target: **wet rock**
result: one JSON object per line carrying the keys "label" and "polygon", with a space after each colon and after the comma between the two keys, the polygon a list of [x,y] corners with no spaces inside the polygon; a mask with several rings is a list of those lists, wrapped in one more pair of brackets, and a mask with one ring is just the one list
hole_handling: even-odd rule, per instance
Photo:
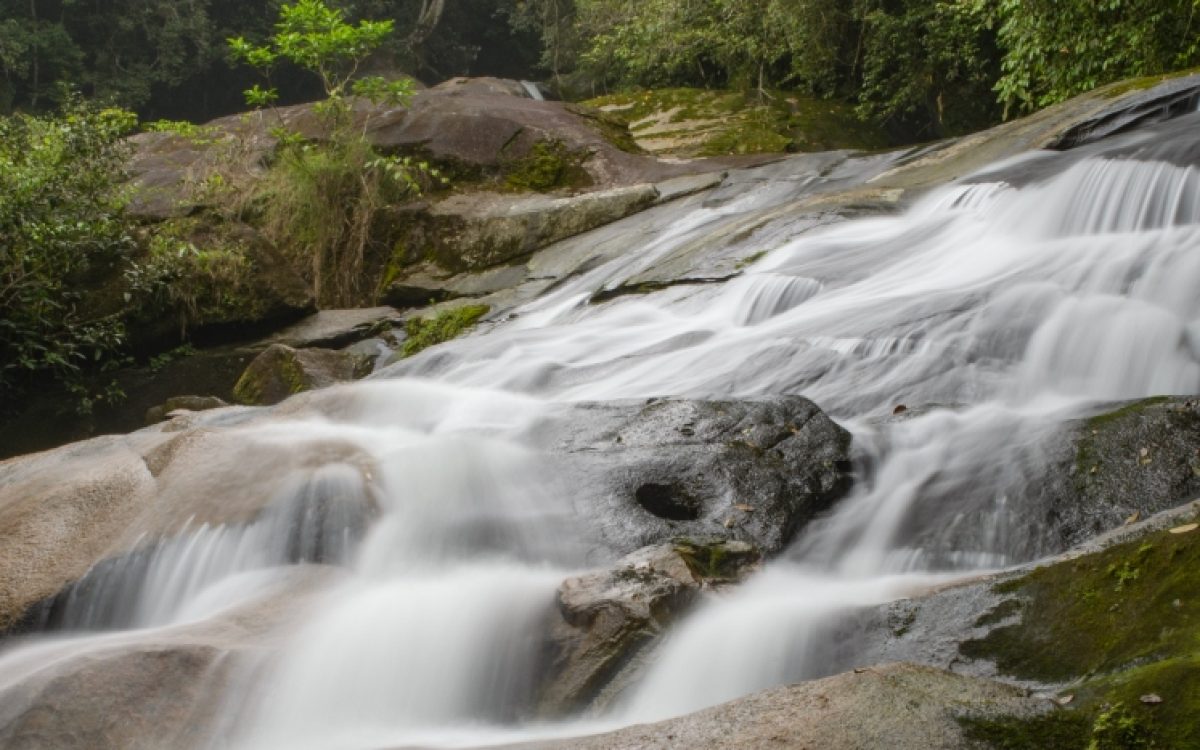
{"label": "wet rock", "polygon": [[736,582],[758,566],[761,556],[757,549],[744,542],[713,540],[683,540],[645,548],[623,558],[612,568],[571,578],[563,582],[558,593],[558,615],[551,627],[553,658],[543,689],[539,709],[543,715],[558,716],[586,706],[615,675],[686,610],[703,588]]}
{"label": "wet rock", "polygon": [[[266,410],[226,409],[197,413],[127,435],[96,438],[43,453],[0,462],[0,634],[19,625],[34,606],[51,599],[104,560],[116,559],[190,526],[251,523],[279,497],[280,489],[313,480],[324,467],[348,467],[359,473],[369,485],[374,463],[354,444],[330,438],[291,443],[266,441],[228,427],[253,425],[272,418]],[[282,408],[297,410],[303,406],[290,403]]]}
{"label": "wet rock", "polygon": [[1117,83],[1103,88],[1099,93],[1119,96],[1119,101],[1067,129],[1050,144],[1049,148],[1064,150],[1086,145],[1140,126],[1164,121],[1183,114],[1195,112],[1200,101],[1200,75],[1190,75],[1160,82],[1144,81],[1145,87],[1139,88],[1137,81]]}
{"label": "wet rock", "polygon": [[240,403],[250,405],[273,405],[294,394],[360,378],[369,373],[371,365],[370,359],[343,352],[312,348],[296,349],[280,344],[272,344],[249,365],[234,387],[234,396]]}
{"label": "wet rock", "polygon": [[322,310],[264,339],[267,344],[281,344],[294,348],[317,348],[338,349],[368,338],[398,322],[401,316],[400,311],[388,306],[367,308]]}
{"label": "wet rock", "polygon": [[[404,259],[413,264],[432,258],[438,266],[451,272],[476,271],[504,264],[559,241],[615,221],[650,206],[659,198],[653,185],[641,184],[568,197],[520,196],[489,193],[475,193],[455,196],[435,204],[404,226],[403,235],[395,239],[405,248],[420,249],[420,255]],[[384,290],[384,298],[396,300],[405,287],[415,286],[414,282],[404,276]]]}
{"label": "wet rock", "polygon": [[146,417],[146,424],[149,425],[157,423],[171,417],[173,413],[181,411],[192,412],[227,407],[228,403],[221,399],[214,396],[177,396],[168,399],[162,404],[147,410]]}
{"label": "wet rock", "polygon": [[1055,529],[1061,550],[1079,544],[1100,533],[1117,527],[1134,514],[1144,517],[1175,507],[1200,494],[1200,397],[1159,397],[1131,403],[1074,424],[1054,454],[1045,502],[1045,521]]}
{"label": "wet rock", "polygon": [[713,537],[750,542],[768,554],[779,551],[812,516],[828,508],[850,485],[850,435],[805,398],[788,396],[746,401],[716,401],[661,399],[578,404],[563,416],[538,426],[535,436],[555,453],[571,486],[564,488],[584,518],[593,518],[606,545],[620,554],[679,537]]}
{"label": "wet rock", "polygon": [[589,737],[516,745],[527,750],[601,750],[646,750],[650,748],[717,747],[751,750],[783,747],[846,750],[853,748],[891,748],[895,750],[956,750],[972,746],[959,719],[1034,718],[1057,710],[1051,701],[1029,696],[1024,690],[1000,683],[957,675],[928,667],[906,664],[889,664],[762,692],[678,718]]}
{"label": "wet rock", "polygon": [[231,610],[212,620],[158,631],[151,635],[70,641],[54,646],[53,658],[47,652],[35,672],[14,680],[11,687],[0,688],[0,746],[17,750],[52,748],[59,750],[152,750],[201,746],[212,734],[229,706],[220,696],[240,657],[252,654],[267,644],[270,632],[311,602],[311,596],[331,581],[330,571],[307,567],[291,569],[263,600]]}

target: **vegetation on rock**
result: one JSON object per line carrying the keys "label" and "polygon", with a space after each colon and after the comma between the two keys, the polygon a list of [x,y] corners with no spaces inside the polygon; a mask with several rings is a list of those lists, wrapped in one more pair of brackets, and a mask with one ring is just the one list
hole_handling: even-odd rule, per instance
{"label": "vegetation on rock", "polygon": [[[232,55],[269,75],[278,64],[287,62],[314,73],[327,96],[314,107],[322,130],[310,139],[288,127],[277,110],[273,112],[280,124],[271,131],[281,144],[278,159],[260,193],[262,224],[269,238],[309,265],[308,276],[320,304],[334,306],[355,304],[362,294],[361,279],[371,226],[377,210],[407,194],[419,192],[422,178],[441,179],[437,169],[407,157],[384,155],[375,150],[364,136],[368,122],[354,122],[352,94],[376,104],[403,105],[411,96],[414,87],[411,78],[389,80],[379,76],[357,77],[357,71],[393,30],[391,21],[361,21],[355,26],[346,21],[342,12],[316,0],[301,0],[281,8],[275,33],[265,45],[255,46],[240,36],[229,40]],[[244,91],[248,105],[271,108],[278,99],[278,89],[256,85]]]}
{"label": "vegetation on rock", "polygon": [[416,317],[409,320],[406,326],[407,338],[404,342],[401,354],[405,357],[412,356],[429,347],[454,339],[473,326],[481,318],[489,312],[490,308],[486,305],[467,305],[443,311],[432,317]]}
{"label": "vegetation on rock", "polygon": [[[1063,690],[1073,695],[1072,710],[1088,717],[1082,746],[1101,748],[1150,747],[1191,747],[1200,744],[1200,726],[1194,722],[1200,696],[1200,661],[1195,648],[1200,639],[1200,605],[1193,594],[1200,585],[1200,533],[1181,520],[1175,530],[1164,530],[1102,551],[1044,567],[998,586],[997,591],[1008,597],[1003,606],[1009,613],[1019,613],[1019,620],[993,629],[981,639],[964,642],[960,648],[965,656],[993,660],[1003,674],[1067,686]],[[1158,694],[1168,696],[1160,703],[1142,697]],[[1025,731],[1014,724],[1012,732]]]}

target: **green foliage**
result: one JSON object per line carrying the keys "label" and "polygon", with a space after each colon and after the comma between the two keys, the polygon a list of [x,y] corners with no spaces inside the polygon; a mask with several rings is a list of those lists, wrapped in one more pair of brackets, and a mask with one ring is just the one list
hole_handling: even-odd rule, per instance
{"label": "green foliage", "polygon": [[[355,81],[358,70],[365,60],[382,45],[393,30],[393,22],[364,20],[355,25],[348,24],[341,10],[327,6],[322,0],[298,0],[281,6],[274,33],[265,45],[254,45],[241,36],[228,39],[231,57],[268,74],[280,62],[287,61],[317,75],[326,94],[325,110],[336,124],[348,113],[345,96],[351,93],[368,98],[375,102],[402,102],[412,94],[411,80],[407,79],[392,81],[377,77]],[[270,106],[278,99],[278,89],[256,85],[245,92],[247,102],[254,107]]]}
{"label": "green foliage", "polygon": [[190,218],[165,223],[155,228],[144,254],[125,269],[126,300],[134,317],[173,317],[178,321],[180,336],[184,337],[195,322],[211,317],[220,317],[232,311],[246,311],[250,318],[257,301],[251,296],[250,265],[246,247],[238,240],[209,233],[202,238],[198,222]]}
{"label": "green foliage", "polygon": [[[280,145],[280,155],[260,193],[262,224],[269,237],[301,264],[322,305],[352,305],[364,299],[361,279],[371,226],[377,211],[389,203],[419,192],[425,182],[446,181],[439,171],[423,161],[377,153],[363,136],[370,121],[364,117],[356,126],[348,95],[360,96],[376,104],[405,104],[413,93],[412,79],[388,80],[381,77],[355,78],[359,67],[393,30],[391,21],[360,21],[356,26],[346,22],[343,13],[317,0],[302,0],[282,6],[275,33],[265,45],[256,46],[239,37],[228,40],[233,55],[268,74],[280,61],[289,61],[317,75],[328,98],[314,106],[324,128],[320,141],[312,142],[286,127],[276,112],[280,125],[272,131]],[[275,88],[256,86],[246,92],[247,102],[253,106],[272,105],[278,96]]]}
{"label": "green foliage", "polygon": [[1153,747],[1153,743],[1149,733],[1141,721],[1127,710],[1123,704],[1117,703],[1106,708],[1098,715],[1092,728],[1092,737],[1087,750],[1140,750]]}
{"label": "green foliage", "polygon": [[486,305],[469,305],[444,311],[431,318],[423,317],[411,318],[406,325],[406,332],[408,337],[404,342],[401,352],[403,357],[410,357],[429,347],[454,339],[473,326],[481,318],[489,312],[490,308]]}
{"label": "green foliage", "polygon": [[1125,78],[1159,74],[1200,63],[1200,37],[1197,24],[1198,4],[1193,0],[993,0],[990,22],[997,25],[999,42],[1004,51],[1003,72],[995,88],[1008,111],[1028,111],[1054,103],[1109,82]]}
{"label": "green foliage", "polygon": [[912,138],[928,138],[980,129],[993,121],[999,113],[989,90],[998,74],[997,54],[983,14],[969,3],[920,0],[906,0],[900,3],[879,3],[863,17],[862,81],[857,95],[859,115],[870,121],[911,123]]}
{"label": "green foliage", "polygon": [[39,117],[20,115],[0,120],[0,396],[6,404],[28,385],[49,378],[73,390],[86,410],[97,395],[89,390],[87,375],[112,362],[124,341],[123,325],[114,318],[90,319],[81,312],[80,284],[91,275],[119,262],[135,245],[123,213],[126,197],[119,186],[127,151],[120,138],[134,126],[135,116],[124,110],[94,108],[72,100],[60,115]]}

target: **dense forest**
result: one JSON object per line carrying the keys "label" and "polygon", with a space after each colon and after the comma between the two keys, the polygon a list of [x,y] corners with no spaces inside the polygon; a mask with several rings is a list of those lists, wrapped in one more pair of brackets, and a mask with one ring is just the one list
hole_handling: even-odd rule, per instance
{"label": "dense forest", "polygon": [[[350,19],[392,19],[398,31],[370,62],[375,71],[410,74],[429,84],[457,75],[492,75],[548,80],[568,99],[636,86],[666,85],[796,90],[855,103],[860,117],[887,123],[912,139],[961,132],[1052,103],[1110,81],[1189,67],[1199,60],[1194,0],[940,0],[359,0],[337,2]],[[220,0],[4,0],[0,34],[0,110],[45,110],[61,102],[63,83],[79,87],[84,94],[136,110],[145,119],[167,118],[200,121],[238,110],[252,73],[231,61],[225,39],[237,35],[260,40],[270,34],[282,0],[239,2]],[[304,75],[282,72],[284,99],[314,98],[320,93]]]}

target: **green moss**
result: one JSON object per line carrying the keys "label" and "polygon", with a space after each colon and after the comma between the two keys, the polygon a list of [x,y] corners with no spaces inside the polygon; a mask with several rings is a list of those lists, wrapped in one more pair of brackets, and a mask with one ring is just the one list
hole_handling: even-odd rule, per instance
{"label": "green moss", "polygon": [[1089,715],[1074,711],[1058,711],[1029,719],[1007,717],[998,719],[962,718],[958,720],[967,739],[981,743],[994,750],[1087,750],[1090,740],[1093,721]]}
{"label": "green moss", "polygon": [[732,549],[727,541],[719,539],[677,539],[674,543],[674,549],[684,561],[693,574],[701,578],[717,581],[729,581],[736,580],[743,569],[756,563],[761,559],[761,555],[757,549],[744,545]]}
{"label": "green moss", "polygon": [[[962,643],[960,649],[965,656],[993,660],[1003,674],[1053,683],[1075,682],[1076,706],[1101,720],[1106,705],[1122,704],[1157,747],[1200,747],[1200,686],[1200,567],[1200,531],[1178,534],[1163,531],[1093,554],[1038,569],[1003,586],[1019,603],[1021,621],[996,629],[983,638]],[[1153,692],[1163,697],[1162,704],[1143,704],[1140,698]],[[1122,747],[1101,744],[1096,747]]]}
{"label": "green moss", "polygon": [[1169,73],[1126,80],[1108,85],[1100,89],[1096,92],[1106,98],[1114,98],[1133,91],[1146,90],[1170,80],[1200,73],[1200,66]]}
{"label": "green moss", "polygon": [[707,156],[794,151],[815,151],[845,148],[870,150],[887,146],[888,140],[882,131],[859,120],[851,108],[836,102],[799,96],[788,92],[771,92],[762,100],[756,92],[686,88],[626,91],[591,100],[586,104],[607,110],[610,116],[622,118],[631,131],[645,143],[678,141],[679,146],[660,146],[657,150]]}
{"label": "green moss", "polygon": [[582,167],[582,163],[587,155],[570,151],[565,145],[558,141],[538,141],[531,149],[529,155],[506,166],[505,184],[510,188],[523,191],[547,192],[564,187],[584,187],[590,182],[590,178]]}
{"label": "green moss", "polygon": [[409,357],[431,346],[454,339],[470,328],[491,309],[486,305],[468,305],[441,312],[432,318],[420,317],[410,319],[406,326],[407,338],[404,343],[401,353],[403,357]]}
{"label": "green moss", "polygon": [[1092,417],[1087,423],[1090,429],[1100,429],[1129,416],[1135,415],[1152,406],[1169,402],[1170,398],[1166,396],[1156,396],[1132,403],[1114,411]]}
{"label": "green moss", "polygon": [[752,265],[760,260],[767,255],[767,251],[763,250],[752,254],[741,259],[734,265],[737,270],[742,270]]}

